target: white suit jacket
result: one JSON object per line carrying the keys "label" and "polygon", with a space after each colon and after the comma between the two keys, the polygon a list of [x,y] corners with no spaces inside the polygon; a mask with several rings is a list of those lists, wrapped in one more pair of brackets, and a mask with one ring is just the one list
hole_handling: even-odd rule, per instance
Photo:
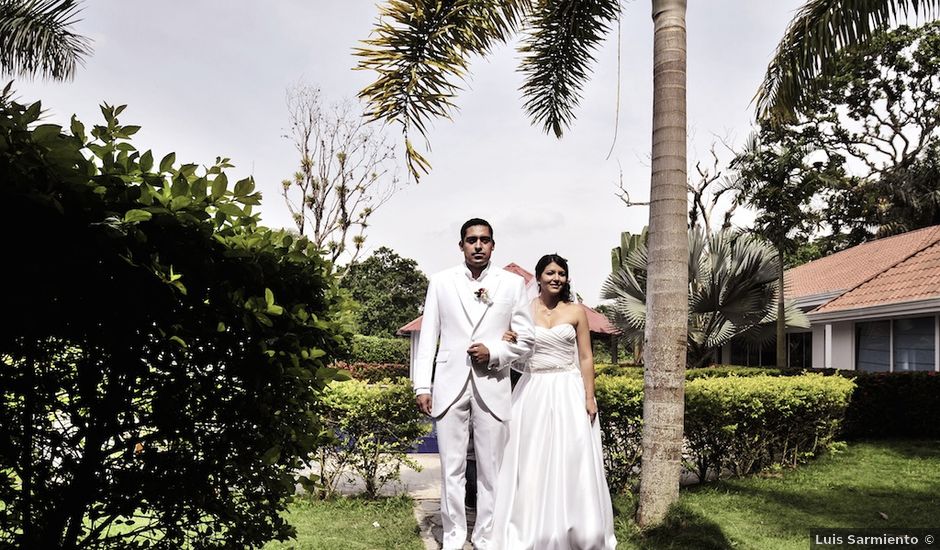
{"label": "white suit jacket", "polygon": [[[481,398],[492,413],[502,420],[509,420],[511,405],[510,364],[529,355],[534,343],[534,328],[523,279],[517,275],[491,265],[483,280],[471,286],[486,288],[486,307],[481,307],[467,283],[466,266],[462,264],[436,274],[430,278],[423,314],[420,339],[413,374],[413,383],[417,393],[425,393],[431,387],[432,401],[432,416],[440,416],[455,401],[468,379],[472,377]],[[483,343],[490,350],[490,362],[488,366],[473,368],[466,349],[473,343]],[[518,334],[516,343],[504,342],[501,337],[509,327]],[[439,339],[441,344],[435,355]]]}

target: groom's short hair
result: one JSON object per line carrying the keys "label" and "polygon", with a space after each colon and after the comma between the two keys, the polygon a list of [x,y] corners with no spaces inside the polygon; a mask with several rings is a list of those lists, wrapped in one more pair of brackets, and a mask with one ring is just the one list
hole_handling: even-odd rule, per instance
{"label": "groom's short hair", "polygon": [[464,240],[466,233],[467,229],[474,226],[484,226],[488,228],[490,233],[490,236],[493,237],[493,229],[489,222],[483,219],[479,218],[471,218],[465,222],[461,227],[460,236],[460,243]]}

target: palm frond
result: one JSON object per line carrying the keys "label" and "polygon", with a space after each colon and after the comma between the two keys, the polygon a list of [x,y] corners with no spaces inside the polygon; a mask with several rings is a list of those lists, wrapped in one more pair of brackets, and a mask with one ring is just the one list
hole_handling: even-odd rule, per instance
{"label": "palm frond", "polygon": [[755,96],[758,118],[782,122],[792,121],[795,113],[802,107],[808,91],[816,89],[818,77],[827,75],[834,55],[843,48],[864,42],[890,25],[914,17],[932,18],[940,14],[940,0],[810,0],[803,5],[787,28],[768,67],[763,81]]}
{"label": "palm frond", "polygon": [[526,110],[534,122],[542,125],[545,132],[560,137],[573,120],[573,111],[580,101],[580,91],[587,78],[594,57],[593,53],[610,28],[610,24],[618,15],[620,8],[619,0],[539,0],[530,17],[530,28],[520,48],[523,57],[521,68],[525,78],[522,88]]}
{"label": "palm frond", "polygon": [[376,71],[378,77],[358,94],[367,102],[367,115],[374,120],[397,121],[402,125],[405,141],[407,167],[417,180],[430,169],[430,163],[415,149],[409,132],[413,129],[427,140],[427,124],[433,118],[448,118],[456,107],[454,100],[460,89],[459,82],[468,78],[469,57],[474,54],[485,55],[494,43],[507,40],[518,27],[530,6],[529,0],[389,0],[382,9],[371,38],[353,52],[360,58],[357,68]]}
{"label": "palm frond", "polygon": [[60,80],[70,79],[74,76],[76,67],[84,62],[84,58],[91,52],[89,39],[73,33],[69,28],[78,21],[77,17],[81,10],[76,0],[0,0],[0,70],[7,74],[33,77],[38,76]]}

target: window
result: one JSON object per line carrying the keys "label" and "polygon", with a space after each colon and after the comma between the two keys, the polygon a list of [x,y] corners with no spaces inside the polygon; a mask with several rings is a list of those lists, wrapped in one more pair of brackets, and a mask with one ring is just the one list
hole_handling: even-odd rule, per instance
{"label": "window", "polygon": [[746,342],[739,338],[734,338],[731,342],[731,353],[730,359],[732,365],[756,367],[765,366],[774,366],[776,362],[775,347],[775,341],[773,340],[762,345]]}
{"label": "window", "polygon": [[921,317],[856,323],[856,369],[861,371],[876,372],[892,371],[896,372],[935,371],[935,317]]}
{"label": "window", "polygon": [[812,332],[802,332],[800,333],[791,333],[787,334],[788,342],[788,366],[794,368],[812,368]]}
{"label": "window", "polygon": [[934,317],[929,317],[918,318],[898,319],[894,321],[893,352],[893,370],[898,372],[915,371],[935,371],[934,358]]}
{"label": "window", "polygon": [[875,321],[873,322],[862,322],[856,323],[856,370],[870,372],[882,372],[890,370],[890,341],[891,321]]}

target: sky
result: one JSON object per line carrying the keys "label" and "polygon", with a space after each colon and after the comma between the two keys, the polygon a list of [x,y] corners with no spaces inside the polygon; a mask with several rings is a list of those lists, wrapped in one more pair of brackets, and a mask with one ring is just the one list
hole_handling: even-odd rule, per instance
{"label": "sky", "polygon": [[[597,52],[594,73],[583,91],[575,122],[562,139],[549,136],[528,121],[523,113],[515,43],[500,47],[488,59],[475,58],[453,117],[435,122],[429,131],[431,173],[405,186],[372,215],[364,255],[383,245],[415,261],[427,275],[460,263],[459,227],[467,218],[483,217],[494,226],[494,265],[517,263],[530,271],[543,253],[558,253],[568,259],[572,284],[588,305],[599,304],[601,285],[610,271],[610,253],[624,231],[639,232],[648,220],[648,207],[627,207],[617,196],[620,181],[636,202],[648,199],[652,92],[652,23],[648,1],[624,2],[622,21]],[[92,39],[94,51],[71,82],[16,80],[14,87],[21,102],[42,101],[48,122],[65,123],[73,113],[88,126],[102,120],[98,106],[103,102],[128,105],[120,122],[143,126],[132,142],[141,150],[152,149],[156,159],[172,151],[180,162],[210,165],[217,156],[229,157],[236,166],[227,171],[230,182],[251,175],[262,194],[261,221],[272,228],[293,225],[280,191],[280,182],[294,173],[299,159],[286,134],[288,117],[285,99],[286,89],[301,80],[319,87],[327,102],[352,99],[375,75],[355,68],[353,49],[368,37],[379,13],[375,0],[181,1],[87,0],[75,31]],[[690,175],[697,161],[709,162],[709,148],[717,141],[740,147],[750,131],[754,116],[751,101],[779,39],[800,2],[793,0],[692,0],[688,7],[688,114]],[[392,141],[401,144],[399,126],[386,128]],[[399,155],[400,175],[405,176],[403,157]],[[746,212],[736,223],[747,224]]]}

